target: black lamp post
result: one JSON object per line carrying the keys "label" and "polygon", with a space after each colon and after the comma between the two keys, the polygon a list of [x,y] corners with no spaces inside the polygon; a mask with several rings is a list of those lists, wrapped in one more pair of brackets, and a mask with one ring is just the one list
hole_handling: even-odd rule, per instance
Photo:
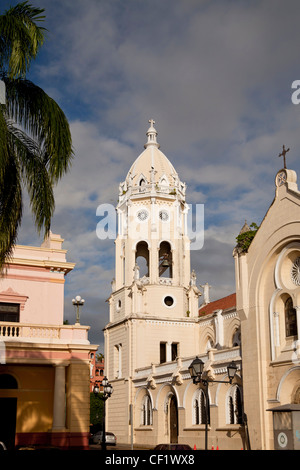
{"label": "black lamp post", "polygon": [[208,378],[203,379],[202,376],[204,368],[204,362],[197,356],[189,366],[189,372],[194,384],[200,383],[204,386],[205,396],[205,415],[206,413],[205,420],[205,450],[207,450],[208,438],[208,417],[209,413],[208,394],[208,382],[217,383],[227,383],[231,384],[235,376],[237,369],[235,362],[233,361],[228,365],[227,369],[229,381],[221,381],[215,380]]}
{"label": "black lamp post", "polygon": [[[106,432],[105,428],[106,408],[106,400],[111,396],[113,392],[113,388],[106,377],[104,377],[102,381],[103,389],[103,393],[102,397],[101,397],[104,402],[103,411],[103,415],[102,436],[102,450],[106,451]],[[100,393],[100,389],[97,383],[94,387],[93,391],[96,396]]]}

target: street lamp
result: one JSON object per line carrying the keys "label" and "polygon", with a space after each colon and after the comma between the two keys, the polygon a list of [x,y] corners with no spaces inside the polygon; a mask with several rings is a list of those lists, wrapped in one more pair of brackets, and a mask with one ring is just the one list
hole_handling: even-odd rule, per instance
{"label": "street lamp", "polygon": [[[109,382],[106,376],[105,376],[102,381],[103,391],[102,397],[101,397],[104,402],[103,411],[103,415],[102,436],[102,450],[106,451],[106,434],[105,425],[106,405],[106,400],[111,396],[113,392],[113,388],[111,384]],[[96,396],[100,393],[100,389],[98,384],[95,384],[93,391]]]}
{"label": "street lamp", "polygon": [[78,295],[74,298],[76,299],[72,299],[72,302],[75,307],[77,307],[76,312],[76,323],[80,324],[80,306],[83,306],[85,302],[85,300],[81,298],[82,297]]}
{"label": "street lamp", "polygon": [[227,370],[229,381],[220,381],[212,379],[207,376],[204,380],[202,376],[204,368],[204,362],[197,356],[190,365],[188,369],[194,384],[200,383],[204,386],[205,396],[205,450],[207,450],[208,436],[208,415],[209,411],[208,396],[208,382],[217,383],[230,383],[231,385],[237,371],[237,364],[233,361],[227,366]]}

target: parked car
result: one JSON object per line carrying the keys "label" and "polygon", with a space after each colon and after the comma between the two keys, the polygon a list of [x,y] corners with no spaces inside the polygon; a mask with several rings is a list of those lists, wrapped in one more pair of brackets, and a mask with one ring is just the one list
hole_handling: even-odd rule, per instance
{"label": "parked car", "polygon": [[154,450],[192,450],[192,449],[189,445],[185,444],[172,443],[168,444],[159,444],[154,447]]}
{"label": "parked car", "polygon": [[[116,445],[117,440],[115,435],[111,432],[106,432],[105,435],[105,440],[106,444],[111,445]],[[102,442],[102,438],[103,434],[102,431],[99,431],[93,435],[92,438],[92,442],[95,444],[101,444]]]}

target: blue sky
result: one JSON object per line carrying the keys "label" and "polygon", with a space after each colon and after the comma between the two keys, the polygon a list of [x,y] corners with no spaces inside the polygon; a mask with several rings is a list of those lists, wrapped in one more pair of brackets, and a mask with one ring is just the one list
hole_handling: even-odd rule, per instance
{"label": "blue sky", "polygon": [[[278,156],[284,144],[291,149],[287,156],[288,167],[299,172],[300,134],[300,106],[291,102],[292,81],[300,79],[299,51],[300,33],[299,27],[300,3],[296,0],[239,1],[177,0],[32,0],[33,5],[46,8],[47,39],[28,76],[58,102],[69,119],[76,156],[71,171],[56,187],[56,211],[51,230],[65,238],[64,247],[68,249],[68,260],[77,263],[74,271],[67,276],[65,294],[66,317],[72,324],[76,317],[70,300],[79,293],[86,301],[80,322],[91,325],[90,341],[103,346],[102,328],[108,322],[108,304],[104,301],[109,297],[114,270],[114,244],[112,240],[102,241],[96,237],[96,208],[101,203],[117,203],[119,182],[123,181],[132,163],[143,150],[149,118],[155,119],[161,149],[172,162],[181,178],[187,185],[187,203],[205,203],[205,237],[203,249],[192,252],[192,265],[196,271],[198,284],[210,283],[212,301],[235,291],[233,252],[236,237],[245,220],[260,224],[275,194],[274,177],[283,164]],[[39,244],[30,215],[25,215],[18,243]],[[19,2],[1,0],[1,11]]]}

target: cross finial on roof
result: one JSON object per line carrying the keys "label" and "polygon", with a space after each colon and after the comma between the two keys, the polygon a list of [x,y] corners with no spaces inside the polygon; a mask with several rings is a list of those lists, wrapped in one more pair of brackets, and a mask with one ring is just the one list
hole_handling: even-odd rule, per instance
{"label": "cross finial on roof", "polygon": [[146,149],[149,145],[153,145],[159,148],[159,144],[158,144],[156,139],[157,137],[157,132],[155,128],[154,127],[155,121],[152,119],[151,118],[148,122],[150,123],[150,126],[146,134],[148,136],[148,140],[146,144],[144,146]]}
{"label": "cross finial on roof", "polygon": [[285,149],[285,147],[283,144],[283,149],[281,154],[279,154],[279,157],[283,156],[284,162],[284,167],[286,170],[286,154],[290,149],[291,148]]}

